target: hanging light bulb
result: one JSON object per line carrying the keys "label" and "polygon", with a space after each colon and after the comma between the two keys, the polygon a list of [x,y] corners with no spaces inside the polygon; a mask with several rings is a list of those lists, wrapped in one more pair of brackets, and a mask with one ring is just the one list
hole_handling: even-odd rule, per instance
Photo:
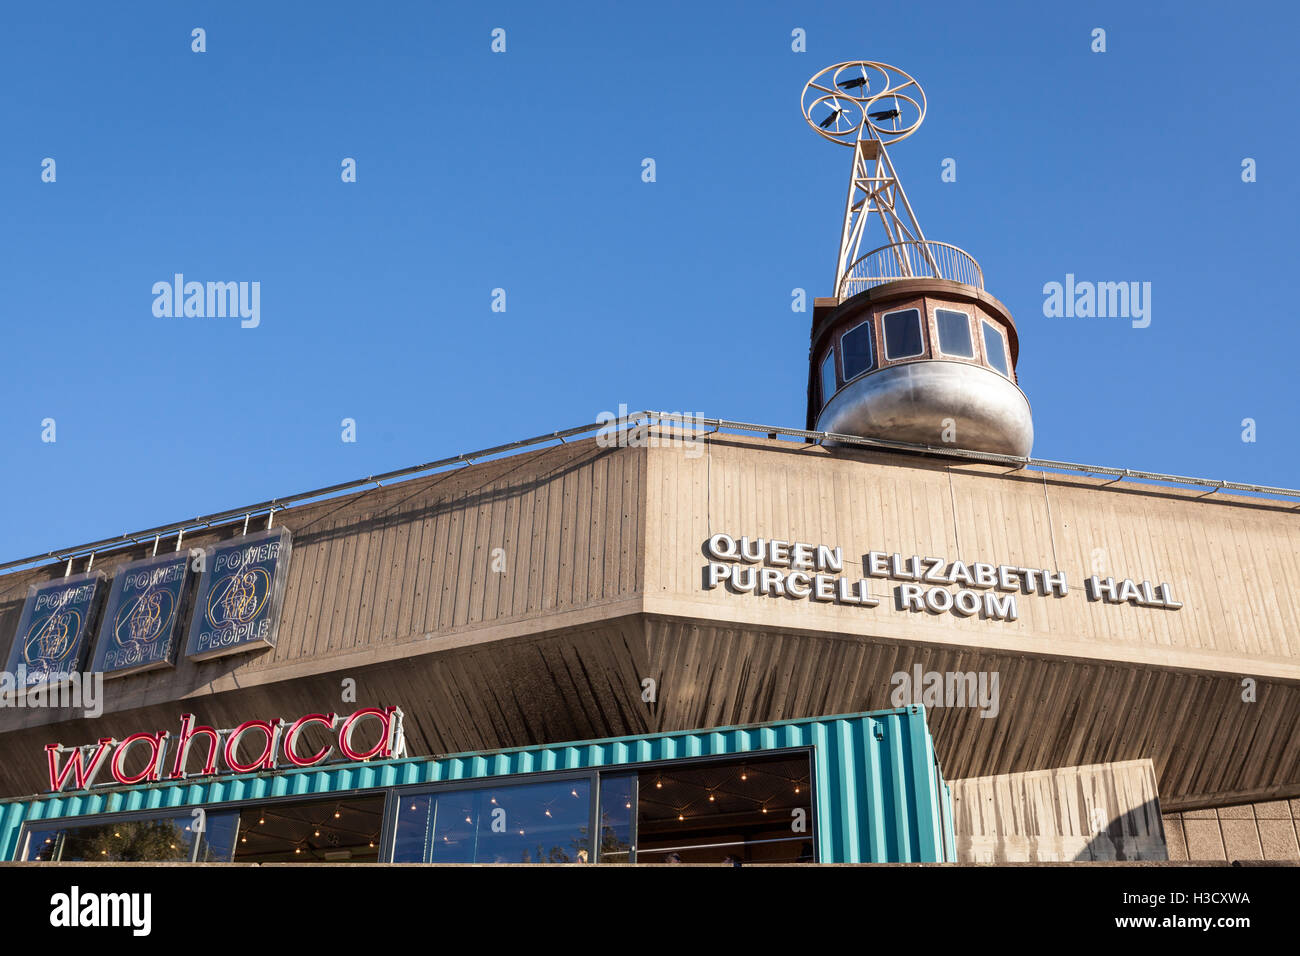
{"label": "hanging light bulb", "polygon": [[314,835],[317,837],[321,836],[319,829],[318,829],[314,831]]}
{"label": "hanging light bulb", "polygon": [[656,788],[661,789],[662,789],[662,781],[663,780],[659,779],[656,782]]}
{"label": "hanging light bulb", "polygon": [[247,836],[241,837],[241,843],[247,843],[247,837],[245,837]]}
{"label": "hanging light bulb", "polygon": [[341,814],[338,808],[334,813],[334,817],[335,819],[339,819],[341,815]]}
{"label": "hanging light bulb", "polygon": [[301,854],[302,850],[301,847],[296,847],[295,850],[295,854]]}
{"label": "hanging light bulb", "polygon": [[545,812],[545,814],[548,818],[552,817],[552,813],[548,808]]}
{"label": "hanging light bulb", "polygon": [[708,798],[709,802],[715,802],[715,796],[713,792],[710,792]]}
{"label": "hanging light bulb", "polygon": [[572,797],[573,796],[577,798],[578,794],[575,788],[571,790]]}
{"label": "hanging light bulb", "polygon": [[266,822],[264,816],[261,816],[258,821],[259,825],[265,825]]}

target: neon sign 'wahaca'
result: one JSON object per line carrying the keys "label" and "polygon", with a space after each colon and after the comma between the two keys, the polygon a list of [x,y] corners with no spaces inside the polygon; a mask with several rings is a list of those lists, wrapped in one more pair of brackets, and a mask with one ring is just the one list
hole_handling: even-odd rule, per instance
{"label": "neon sign 'wahaca'", "polygon": [[[96,745],[65,747],[59,743],[46,745],[51,791],[78,790],[92,787],[97,776],[106,766],[117,784],[130,785],[222,773],[245,773],[278,769],[281,757],[290,767],[311,767],[331,760],[362,761],[403,755],[405,748],[401,709],[392,706],[363,708],[345,717],[332,713],[307,714],[288,724],[283,720],[249,720],[235,728],[222,730],[196,723],[193,714],[181,715],[181,729],[172,748],[167,745],[171,735],[166,731],[133,734],[124,739],[101,738]],[[314,725],[327,729],[336,739],[316,752],[303,753],[301,737],[305,728]],[[358,727],[366,717],[379,721],[378,739],[367,748],[358,744]],[[208,747],[202,768],[195,773],[186,773],[187,758],[197,738]],[[148,758],[143,769],[128,773],[125,768],[127,754],[134,747]],[[247,739],[250,745],[260,744],[261,749],[253,759],[240,759],[240,743]],[[69,754],[60,769],[59,754]],[[166,774],[169,748],[173,756]]]}

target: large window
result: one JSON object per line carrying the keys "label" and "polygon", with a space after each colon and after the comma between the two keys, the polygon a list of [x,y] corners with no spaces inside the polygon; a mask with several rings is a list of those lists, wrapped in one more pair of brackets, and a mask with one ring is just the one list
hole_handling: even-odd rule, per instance
{"label": "large window", "polygon": [[816,842],[809,753],[804,750],[550,774],[538,779],[503,778],[335,795],[327,798],[271,801],[210,810],[200,817],[175,811],[147,817],[91,819],[79,824],[33,822],[26,830],[21,859],[46,861],[315,862],[508,863],[666,862],[813,862]]}
{"label": "large window", "polygon": [[884,314],[883,321],[886,358],[890,360],[902,359],[922,354],[924,349],[919,309],[908,309]]}
{"label": "large window", "polygon": [[33,861],[166,862],[227,862],[231,861],[238,816],[235,811],[209,812],[200,817],[189,814],[118,820],[75,826],[58,826],[42,829],[29,828],[26,850],[20,859]]}
{"label": "large window", "polygon": [[459,863],[584,863],[590,861],[591,779],[585,776],[530,784],[496,784],[435,792],[398,794],[394,862]]}
{"label": "large window", "polygon": [[824,406],[834,394],[836,389],[835,352],[831,350],[824,359],[821,366],[820,377],[821,400]]}
{"label": "large window", "polygon": [[235,846],[234,861],[239,862],[374,862],[379,859],[381,832],[385,798],[383,794],[366,795],[340,794],[337,799],[296,802],[280,802],[242,808],[239,819],[239,839]]}
{"label": "large window", "polygon": [[989,365],[1004,375],[1009,377],[1009,372],[1004,341],[1001,332],[990,323],[984,321],[982,324],[985,352]]}
{"label": "large window", "polygon": [[939,349],[943,354],[960,357],[971,358],[975,355],[970,326],[970,318],[968,314],[957,310],[938,308],[935,312],[936,326],[938,333]]}
{"label": "large window", "polygon": [[841,339],[841,353],[845,382],[850,381],[872,368],[872,325],[869,321],[863,323],[844,333]]}
{"label": "large window", "polygon": [[803,753],[647,768],[638,774],[637,861],[699,863],[724,862],[813,862],[814,842],[809,756]]}

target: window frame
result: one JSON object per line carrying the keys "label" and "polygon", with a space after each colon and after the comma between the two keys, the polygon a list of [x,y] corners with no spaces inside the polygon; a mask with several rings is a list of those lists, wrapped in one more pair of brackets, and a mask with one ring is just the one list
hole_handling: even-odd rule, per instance
{"label": "window frame", "polygon": [[[977,363],[981,363],[979,347],[975,341],[972,327],[973,313],[950,305],[935,305],[932,309],[935,337],[935,356],[950,359],[963,360]],[[943,338],[939,320],[939,312],[947,312],[966,317],[968,339],[972,354],[966,355],[946,351],[943,346]]]}
{"label": "window frame", "polygon": [[[837,336],[840,359],[840,373],[845,385],[877,369],[876,347],[874,342],[875,332],[875,326],[872,318],[868,317],[850,328],[846,329]],[[863,370],[850,377],[844,365],[845,350],[843,341],[846,336],[865,327],[867,329],[868,359],[866,366]]]}
{"label": "window frame", "polygon": [[[985,366],[996,373],[1014,382],[1013,365],[1010,354],[1009,343],[1006,333],[1000,326],[986,318],[981,317],[981,348]],[[987,336],[985,328],[991,330],[998,338],[1001,343],[1003,360],[1008,368],[1005,372],[993,365],[988,355]]]}
{"label": "window frame", "polygon": [[[886,312],[882,312],[879,317],[883,353],[882,358],[885,363],[896,364],[926,358],[928,354],[926,322],[923,321],[923,307],[919,305],[913,305],[904,308],[892,309]],[[889,338],[886,321],[892,315],[904,314],[909,312],[916,313],[916,325],[920,340],[920,351],[903,356],[894,357],[889,354]]]}
{"label": "window frame", "polygon": [[[834,341],[833,341],[818,366],[818,386],[821,397],[821,407],[824,408],[842,387],[839,383],[842,377]],[[828,358],[832,363],[832,373],[835,377],[835,387],[827,393],[824,373]]]}

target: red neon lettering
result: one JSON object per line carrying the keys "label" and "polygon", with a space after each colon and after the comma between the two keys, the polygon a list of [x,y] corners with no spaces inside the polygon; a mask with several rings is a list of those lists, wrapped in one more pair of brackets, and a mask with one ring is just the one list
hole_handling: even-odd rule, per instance
{"label": "red neon lettering", "polygon": [[289,762],[296,766],[303,767],[309,766],[322,762],[332,750],[332,746],[327,746],[311,757],[300,757],[296,751],[297,736],[308,723],[320,723],[332,729],[337,720],[337,716],[332,712],[328,714],[312,714],[301,717],[291,725],[285,737],[284,744],[284,753]]}
{"label": "red neon lettering", "polygon": [[193,726],[195,718],[193,714],[183,714],[181,718],[181,732],[177,739],[177,753],[170,779],[178,779],[186,776],[185,767],[189,748],[192,738],[199,735],[208,735],[211,740],[207,759],[199,775],[211,775],[216,773],[216,759],[220,744],[220,733],[210,726]]}
{"label": "red neon lettering", "polygon": [[89,787],[95,776],[106,753],[117,741],[113,738],[101,738],[89,765],[84,764],[82,747],[71,750],[71,756],[60,773],[57,769],[57,754],[62,748],[61,744],[50,744],[45,747],[48,757],[51,789],[54,793],[62,790],[71,771],[76,784],[76,789],[83,789]]}
{"label": "red neon lettering", "polygon": [[[116,782],[126,785],[137,784],[147,779],[157,781],[160,777],[161,769],[160,765],[163,752],[163,742],[168,736],[167,732],[159,732],[154,734],[142,733],[133,734],[121,742],[114,754],[110,764],[110,770]],[[151,746],[151,758],[143,771],[134,775],[127,775],[122,768],[122,763],[130,745],[137,741],[148,741]]]}
{"label": "red neon lettering", "polygon": [[[350,760],[359,761],[366,760],[377,755],[386,758],[392,756],[392,727],[391,718],[398,708],[392,706],[384,708],[365,708],[354,713],[343,722],[339,734],[339,747]],[[383,732],[377,744],[369,752],[362,753],[354,750],[351,744],[351,737],[357,721],[365,716],[375,716],[381,721]]]}
{"label": "red neon lettering", "polygon": [[[274,722],[259,720],[246,721],[232,732],[226,742],[223,754],[226,765],[235,772],[248,772],[259,769],[274,769],[276,743],[284,722],[282,719]],[[251,764],[240,764],[236,758],[237,746],[240,737],[248,730],[259,730],[264,733],[266,740],[263,751]]]}

